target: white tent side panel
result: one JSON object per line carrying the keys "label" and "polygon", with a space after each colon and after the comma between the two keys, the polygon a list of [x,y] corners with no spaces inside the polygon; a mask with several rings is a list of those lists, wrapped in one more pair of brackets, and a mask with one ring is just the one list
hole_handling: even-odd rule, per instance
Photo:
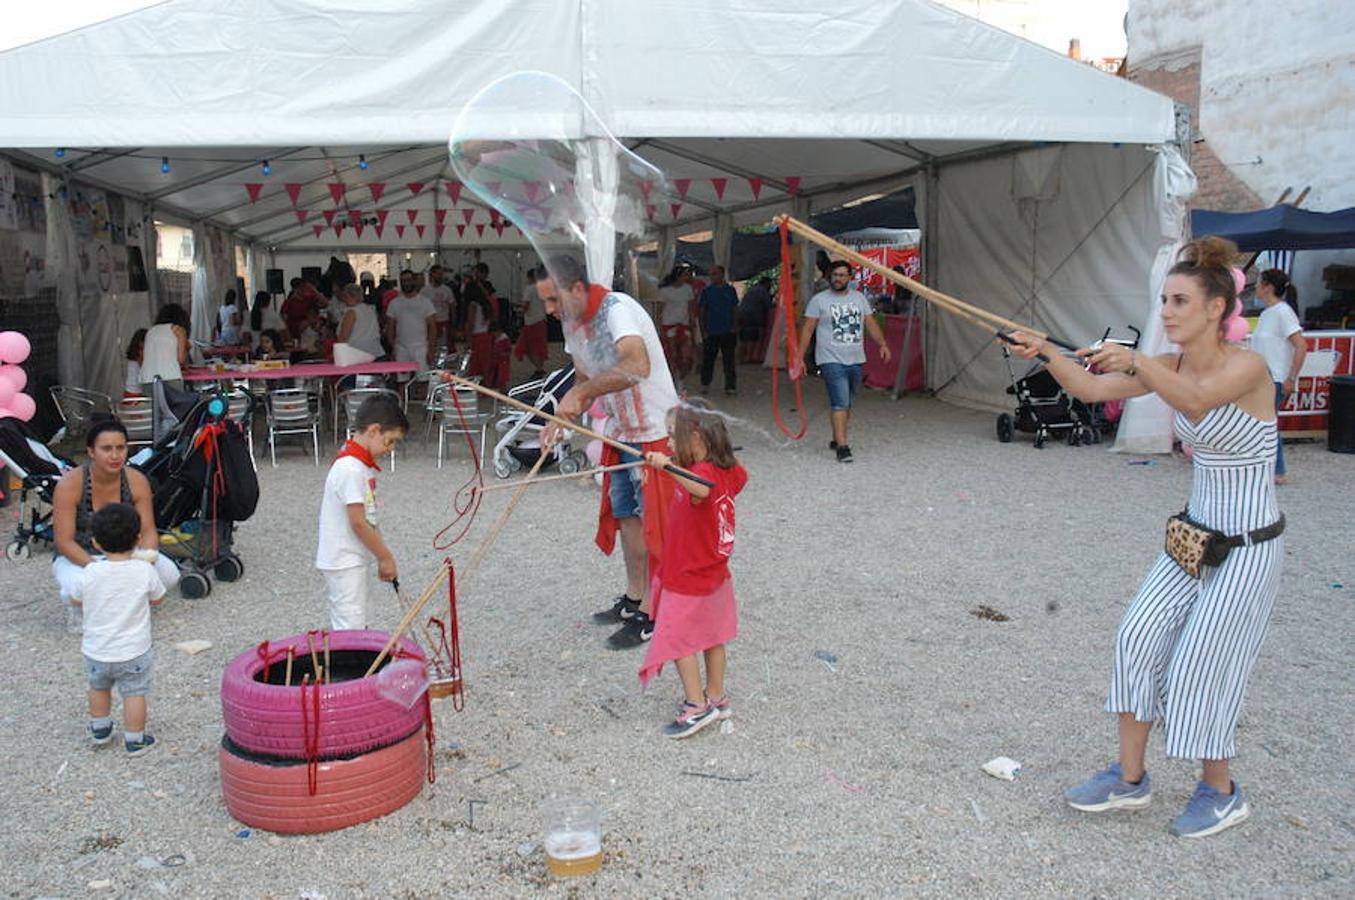
{"label": "white tent side panel", "polygon": [[[944,168],[940,174],[937,221],[932,224],[938,263],[932,282],[946,293],[1081,346],[1099,338],[1108,326],[1116,337],[1130,334],[1128,326],[1142,328],[1150,310],[1145,280],[1162,245],[1157,188],[1153,173],[1158,154],[1142,146],[1066,145]],[[949,401],[982,408],[1002,408],[1009,375],[994,334],[954,316],[937,311],[927,379]],[[1013,359],[1013,367],[1019,377],[1029,364]]]}

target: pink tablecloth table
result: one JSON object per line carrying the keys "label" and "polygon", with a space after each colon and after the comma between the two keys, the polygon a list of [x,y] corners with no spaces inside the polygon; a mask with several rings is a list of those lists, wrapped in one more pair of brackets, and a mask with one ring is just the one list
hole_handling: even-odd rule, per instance
{"label": "pink tablecloth table", "polygon": [[367,363],[350,366],[339,366],[333,363],[302,363],[276,368],[228,369],[218,372],[214,368],[200,367],[183,369],[184,381],[237,380],[242,379],[256,380],[323,378],[339,378],[352,375],[367,375],[415,373],[420,369],[417,363],[389,361]]}

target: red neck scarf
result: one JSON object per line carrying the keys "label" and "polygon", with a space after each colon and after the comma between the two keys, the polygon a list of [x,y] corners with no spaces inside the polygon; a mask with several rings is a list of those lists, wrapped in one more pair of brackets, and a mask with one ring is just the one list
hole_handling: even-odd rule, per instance
{"label": "red neck scarf", "polygon": [[586,323],[591,321],[597,313],[602,303],[606,296],[610,291],[601,285],[590,283],[588,287],[588,298],[584,313],[581,319],[582,322]]}
{"label": "red neck scarf", "polygon": [[352,439],[348,439],[337,455],[335,460],[347,457],[352,457],[357,459],[368,467],[377,471],[381,471],[380,467],[367,449]]}

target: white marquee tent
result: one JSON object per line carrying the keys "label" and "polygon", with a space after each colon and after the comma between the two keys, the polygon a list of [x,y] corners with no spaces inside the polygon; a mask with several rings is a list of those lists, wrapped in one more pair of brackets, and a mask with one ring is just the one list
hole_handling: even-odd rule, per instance
{"label": "white marquee tent", "polygon": [[[116,345],[155,298],[119,296],[119,281],[78,275],[106,231],[78,227],[71,192],[122,198],[129,240],[153,218],[193,226],[199,247],[194,297],[196,331],[209,321],[224,273],[210,255],[247,247],[253,271],[285,252],[392,251],[524,246],[517,231],[496,228],[486,209],[453,181],[445,144],[456,113],[484,85],[509,72],[536,68],[573,85],[628,146],[687,188],[655,221],[659,236],[713,228],[718,237],[787,209],[801,216],[871,193],[913,185],[924,238],[925,278],[939,289],[1078,342],[1097,338],[1106,326],[1153,325],[1153,299],[1172,249],[1183,233],[1183,201],[1194,181],[1175,149],[1176,123],[1172,101],[924,0],[750,3],[721,0],[468,0],[453,5],[437,0],[169,0],[153,7],[0,54],[0,157],[13,169],[42,171],[46,198],[46,280],[57,287],[62,379],[109,386],[118,382]],[[980,405],[1002,404],[1006,370],[990,339],[971,325],[937,314],[928,322],[928,380],[947,400]],[[91,312],[87,297],[100,293],[119,299],[117,318]],[[1142,449],[1161,449],[1165,418],[1145,428]]]}

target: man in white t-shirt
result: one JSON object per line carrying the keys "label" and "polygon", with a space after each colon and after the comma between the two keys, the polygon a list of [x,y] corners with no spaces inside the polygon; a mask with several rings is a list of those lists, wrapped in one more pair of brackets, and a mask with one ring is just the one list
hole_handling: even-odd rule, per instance
{"label": "man in white t-shirt", "polygon": [[319,516],[319,532],[315,566],[324,576],[331,629],[365,629],[369,622],[369,585],[371,564],[375,561],[379,579],[391,583],[398,575],[395,559],[377,529],[376,474],[381,470],[375,459],[391,451],[408,431],[408,421],[396,402],[386,396],[372,396],[363,401],[354,415],[354,436],[348,439],[332,465],[325,482]]}
{"label": "man in white t-shirt", "polygon": [[[1284,298],[1291,288],[1289,276],[1280,269],[1268,269],[1259,276],[1256,286],[1256,297],[1265,305],[1251,338],[1251,349],[1262,355],[1271,374],[1276,390],[1276,410],[1281,409],[1296,387],[1298,374],[1302,369],[1307,353],[1307,347],[1297,315]],[[1287,483],[1287,470],[1283,453],[1283,439],[1279,436],[1274,477],[1277,484]]]}
{"label": "man in white t-shirt", "polygon": [[[386,311],[387,335],[397,361],[415,362],[419,365],[431,367],[436,359],[438,327],[434,305],[425,294],[419,292],[414,273],[410,270],[404,270],[399,275],[400,293],[389,304]],[[408,379],[408,373],[403,373],[402,379]]]}
{"label": "man in white t-shirt", "polygon": [[516,359],[529,358],[534,367],[533,378],[541,378],[546,374],[544,368],[548,352],[548,329],[544,304],[535,286],[537,269],[528,269],[527,276],[528,285],[524,292],[520,306],[523,317],[523,326],[515,347]]}
{"label": "man in white t-shirt", "polygon": [[429,341],[434,357],[445,347],[450,351],[452,347],[449,330],[452,311],[455,305],[455,297],[451,287],[445,284],[445,269],[439,264],[435,264],[428,269],[428,282],[421,292],[433,306],[437,331],[435,339]]}
{"label": "man in white t-shirt", "polygon": [[[597,400],[608,415],[609,436],[637,448],[637,453],[624,455],[610,447],[604,448],[603,465],[635,461],[651,450],[668,452],[666,416],[679,400],[653,320],[634,298],[589,282],[585,268],[571,256],[553,256],[537,274],[537,288],[547,313],[557,315],[563,323],[566,349],[575,366],[575,385],[561,400],[556,414],[577,421]],[[638,646],[652,636],[648,575],[657,565],[673,482],[666,474],[642,478],[638,468],[605,474],[596,544],[610,555],[619,530],[627,574],[627,592],[614,600],[612,607],[594,616],[599,623],[625,623],[608,641],[613,648]],[[552,424],[542,435],[547,446],[558,438],[560,429]]]}

